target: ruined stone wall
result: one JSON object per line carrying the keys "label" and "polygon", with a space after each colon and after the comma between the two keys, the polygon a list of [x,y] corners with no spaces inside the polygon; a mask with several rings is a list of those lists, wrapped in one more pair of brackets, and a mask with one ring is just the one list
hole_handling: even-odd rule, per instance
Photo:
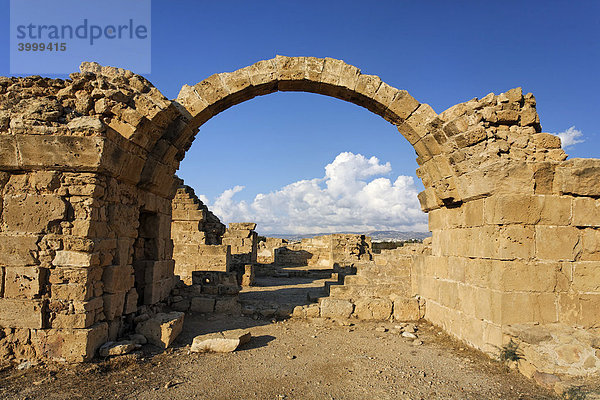
{"label": "ruined stone wall", "polygon": [[[214,75],[193,86],[184,85],[176,101],[169,101],[141,76],[122,70],[87,63],[69,81],[38,78],[0,78],[0,192],[2,199],[0,234],[0,325],[3,330],[2,347],[5,357],[37,355],[78,361],[91,357],[96,347],[129,326],[135,303],[148,305],[162,300],[173,286],[171,203],[179,181],[173,176],[201,125],[227,108],[254,97],[278,91],[305,91],[336,97],[361,106],[391,122],[416,150],[419,175],[426,189],[418,196],[424,211],[428,212],[432,239],[432,254],[417,257],[411,275],[413,291],[426,300],[426,318],[479,349],[496,352],[516,324],[559,325],[596,335],[600,324],[599,254],[599,160],[567,160],[557,137],[542,133],[534,97],[517,89],[459,104],[438,115],[431,107],[340,60],[279,56],[230,73]],[[587,363],[578,359],[591,372],[599,364],[596,355]]]}
{"label": "ruined stone wall", "polygon": [[275,253],[276,249],[282,248],[288,244],[288,241],[284,239],[267,237],[264,241],[259,241],[257,249],[257,263],[264,265],[271,265],[275,263]]}
{"label": "ruined stone wall", "polygon": [[432,234],[432,255],[421,257],[414,268],[415,292],[427,299],[427,318],[454,335],[481,349],[495,354],[506,339],[506,332],[514,324],[560,324],[594,330],[600,327],[600,315],[594,311],[600,306],[600,266],[597,255],[600,170],[600,160],[566,160],[558,138],[541,132],[535,108],[535,99],[530,95],[523,96],[520,90],[513,90],[498,96],[491,95],[456,106],[439,116],[449,121],[439,128],[449,137],[453,137],[455,149],[450,156],[459,174],[461,205],[450,207],[425,202]]}
{"label": "ruined stone wall", "polygon": [[313,269],[323,269],[342,268],[350,266],[357,262],[370,260],[372,256],[370,238],[363,235],[349,234],[332,234],[303,239],[299,242],[293,243],[281,242],[281,239],[268,238],[262,248],[265,252],[270,250],[273,254],[273,262],[276,267],[307,267]]}
{"label": "ruined stone wall", "polygon": [[221,238],[225,232],[226,228],[219,220],[196,196],[192,188],[188,186],[179,186],[172,202],[172,212],[171,235],[173,242],[173,258],[175,262],[175,272],[186,284],[192,284],[192,271],[219,271],[228,272],[231,265],[231,255],[230,246],[225,244],[221,245]]}
{"label": "ruined stone wall", "polygon": [[[110,77],[74,73],[68,81],[39,78],[0,78],[0,197],[1,201],[0,250],[0,326],[3,330],[0,346],[3,358],[45,357],[78,361],[91,358],[96,348],[107,340],[114,338],[129,325],[126,316],[136,312],[138,304],[156,303],[168,296],[173,280],[172,244],[169,237],[170,201],[138,188],[131,179],[131,174],[143,166],[139,149],[113,130],[124,119],[143,119],[152,113],[152,102],[160,102],[162,97],[141,78],[130,74]],[[136,104],[137,112],[126,113],[129,101]]]}
{"label": "ruined stone wall", "polygon": [[244,270],[244,265],[249,264],[255,264],[257,261],[258,235],[255,231],[256,225],[255,223],[230,223],[228,228],[222,238],[223,245],[229,245],[231,249],[232,264],[232,268],[243,274]]}

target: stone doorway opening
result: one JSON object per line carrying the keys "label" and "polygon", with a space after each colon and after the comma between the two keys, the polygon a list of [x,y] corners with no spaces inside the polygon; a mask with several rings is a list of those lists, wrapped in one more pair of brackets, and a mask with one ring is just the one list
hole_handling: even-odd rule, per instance
{"label": "stone doorway opening", "polygon": [[[152,285],[151,273],[155,262],[159,261],[158,246],[159,219],[157,213],[146,211],[140,211],[138,232],[138,236],[134,243],[133,250],[133,258],[132,262],[134,269],[135,283],[134,283],[138,296],[138,306],[150,303],[146,297],[146,291],[145,289],[147,284]],[[150,279],[147,280],[147,275]]]}

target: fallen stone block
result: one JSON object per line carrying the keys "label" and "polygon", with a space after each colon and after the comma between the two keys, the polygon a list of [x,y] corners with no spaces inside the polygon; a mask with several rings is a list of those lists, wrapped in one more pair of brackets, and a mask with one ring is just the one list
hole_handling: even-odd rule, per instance
{"label": "fallen stone block", "polygon": [[196,336],[193,341],[190,351],[193,352],[217,352],[222,353],[235,351],[239,346],[249,342],[251,338],[250,332],[243,330],[235,330],[233,331],[226,331],[222,332]]}
{"label": "fallen stone block", "polygon": [[112,342],[108,342],[103,345],[99,348],[99,356],[104,357],[115,356],[127,354],[142,346],[139,344],[137,344],[131,341],[125,340],[126,341]]}
{"label": "fallen stone block", "polygon": [[136,328],[136,332],[145,336],[148,342],[162,348],[166,348],[170,346],[183,329],[184,313],[180,312],[172,312],[170,313],[162,313],[156,314],[156,316],[138,324]]}

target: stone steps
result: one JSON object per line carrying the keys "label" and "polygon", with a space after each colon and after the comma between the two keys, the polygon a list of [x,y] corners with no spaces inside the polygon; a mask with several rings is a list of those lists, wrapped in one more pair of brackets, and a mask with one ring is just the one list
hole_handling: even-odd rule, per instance
{"label": "stone steps", "polygon": [[317,298],[319,304],[314,304],[296,307],[293,316],[298,317],[313,317],[318,316],[326,318],[355,318],[363,320],[386,320],[407,321],[421,319],[424,314],[424,306],[419,299],[411,297],[410,258],[388,259],[380,259],[368,262],[362,262],[355,264],[356,274],[342,276],[339,282],[325,282],[325,291],[329,296]]}

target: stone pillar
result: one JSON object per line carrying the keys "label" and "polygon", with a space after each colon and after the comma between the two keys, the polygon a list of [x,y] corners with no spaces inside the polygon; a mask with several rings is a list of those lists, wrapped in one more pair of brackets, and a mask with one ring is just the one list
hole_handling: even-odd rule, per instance
{"label": "stone pillar", "polygon": [[230,223],[229,227],[223,236],[222,243],[231,247],[232,263],[232,269],[239,273],[241,276],[244,272],[244,265],[249,264],[255,264],[257,260],[258,234],[255,232],[256,224],[246,222],[244,223]]}

